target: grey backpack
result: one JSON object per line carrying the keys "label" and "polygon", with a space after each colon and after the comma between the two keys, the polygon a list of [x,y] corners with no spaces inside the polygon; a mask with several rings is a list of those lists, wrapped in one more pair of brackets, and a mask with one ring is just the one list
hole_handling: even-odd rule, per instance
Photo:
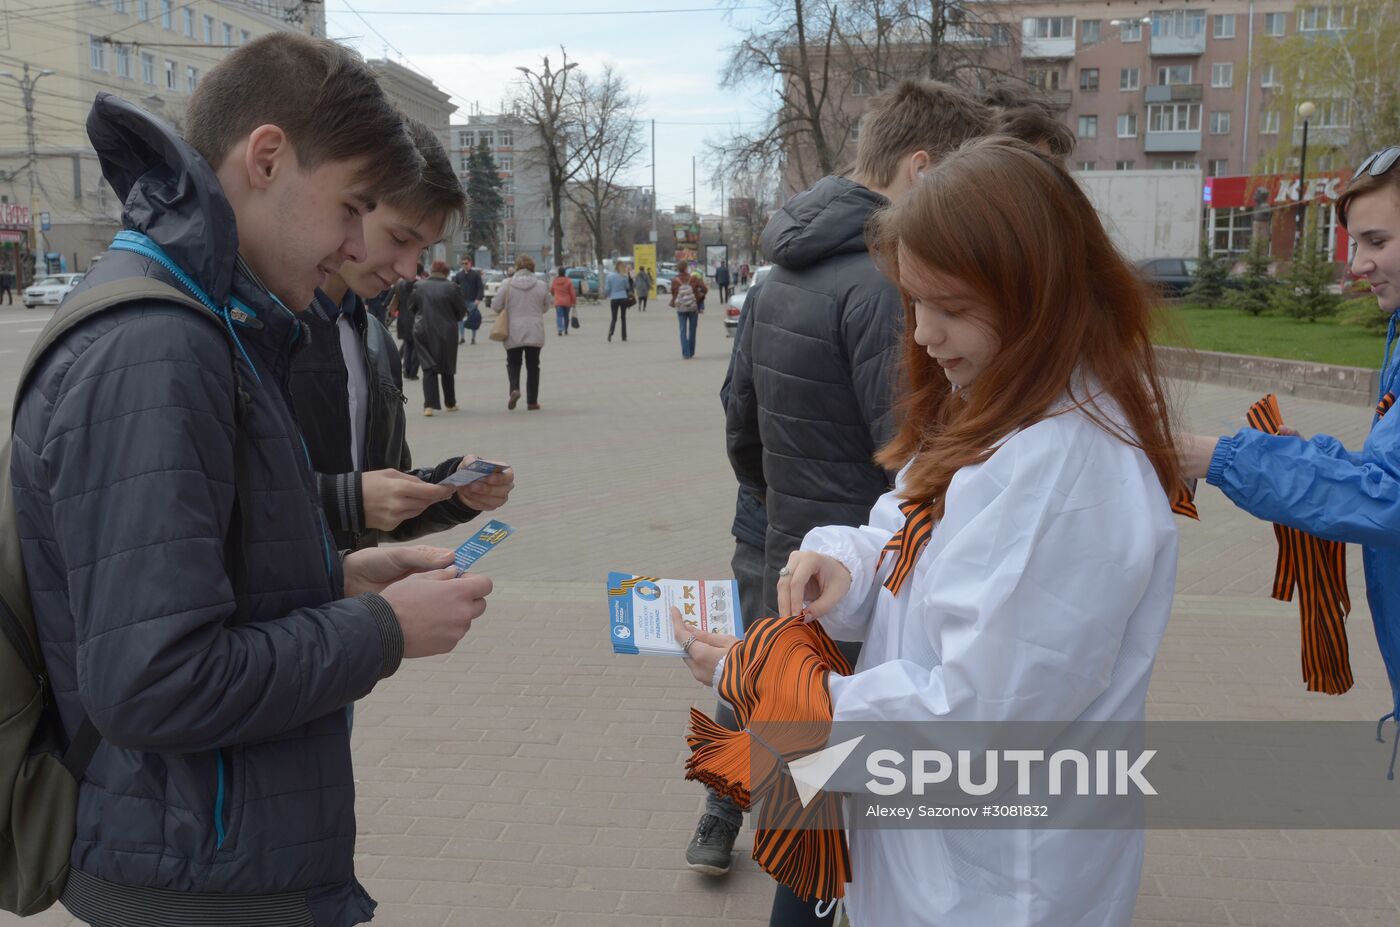
{"label": "grey backpack", "polygon": [[[21,552],[11,478],[11,440],[5,440],[0,449],[0,772],[0,909],[25,916],[48,909],[61,894],[67,879],[71,849],[75,834],[78,784],[101,740],[100,734],[87,717],[64,745],[40,647]],[[171,302],[193,308],[227,333],[214,314],[195,298],[154,278],[136,277],[96,285],[66,300],[41,333],[22,369],[13,406],[17,409],[27,378],[48,349],[73,327],[98,313],[134,302]]]}

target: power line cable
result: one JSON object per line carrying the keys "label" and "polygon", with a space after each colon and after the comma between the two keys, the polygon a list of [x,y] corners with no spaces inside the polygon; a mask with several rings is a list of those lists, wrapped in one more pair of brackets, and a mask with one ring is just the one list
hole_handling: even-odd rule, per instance
{"label": "power line cable", "polygon": [[762,7],[741,5],[726,8],[717,7],[658,8],[634,10],[571,10],[549,11],[487,11],[378,9],[360,11],[369,15],[408,16],[500,17],[549,17],[656,15],[724,12],[731,10],[754,10]]}

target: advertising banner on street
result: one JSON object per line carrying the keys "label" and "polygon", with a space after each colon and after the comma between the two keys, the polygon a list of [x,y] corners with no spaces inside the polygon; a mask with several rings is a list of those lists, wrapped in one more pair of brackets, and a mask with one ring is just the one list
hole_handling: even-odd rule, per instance
{"label": "advertising banner on street", "polygon": [[655,286],[657,270],[656,261],[656,244],[636,244],[634,247],[633,258],[634,272],[639,272],[645,268],[652,282],[651,290],[647,295],[648,299],[656,297]]}
{"label": "advertising banner on street", "polygon": [[705,269],[707,278],[713,279],[721,263],[727,261],[727,255],[728,249],[727,245],[706,245],[705,250]]}

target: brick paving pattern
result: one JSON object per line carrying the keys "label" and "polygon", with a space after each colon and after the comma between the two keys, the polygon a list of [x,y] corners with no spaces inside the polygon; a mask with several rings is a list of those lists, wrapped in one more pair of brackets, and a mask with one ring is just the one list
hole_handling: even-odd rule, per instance
{"label": "brick paving pattern", "polygon": [[[605,343],[606,307],[583,306],[582,327],[566,338],[552,336],[543,353],[542,411],[507,413],[504,351],[486,340],[461,348],[458,387],[462,411],[423,419],[418,383],[408,383],[409,434],[416,459],[426,463],[467,451],[517,466],[519,497],[498,514],[519,532],[479,566],[497,582],[490,608],[453,655],[411,662],[356,707],[354,749],[359,795],[358,874],[380,903],[377,921],[391,925],[681,926],[766,924],[772,884],[749,858],[751,831],[742,832],[733,873],[721,880],[693,874],[684,865],[683,850],[702,806],[700,787],[682,780],[683,731],[689,706],[713,709],[713,700],[677,661],[612,655],[605,631],[604,577],[610,568],[709,578],[727,576],[735,485],[723,449],[723,419],[717,396],[731,346],[715,310],[702,315],[697,358],[681,361],[674,315],[663,307],[629,318],[629,343]],[[1296,608],[1267,599],[1275,554],[1271,528],[1240,513],[1212,488],[1202,488],[1200,524],[1183,524],[1178,597],[1152,682],[1149,715],[1157,719],[1374,719],[1388,709],[1388,694],[1353,552],[1351,647],[1357,686],[1343,697],[1308,694],[1299,680]],[[1400,836],[1392,832],[1162,831],[1150,833],[1136,925],[1259,925],[1263,927],[1375,927],[1400,924]],[[1176,384],[1186,421],[1199,430],[1236,428],[1254,395],[1231,388]],[[1284,417],[1306,435],[1324,429],[1357,446],[1369,421],[1369,409],[1291,399],[1283,395]],[[8,405],[15,369],[42,317],[6,309],[1,316],[0,399]],[[43,927],[76,923],[59,910],[24,922]],[[459,529],[437,539],[450,546],[467,536]],[[0,914],[0,927],[20,922]]]}

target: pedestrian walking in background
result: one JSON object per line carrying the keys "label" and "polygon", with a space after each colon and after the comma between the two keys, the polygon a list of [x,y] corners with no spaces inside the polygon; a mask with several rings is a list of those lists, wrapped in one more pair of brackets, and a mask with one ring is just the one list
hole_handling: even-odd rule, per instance
{"label": "pedestrian walking in background", "polygon": [[536,276],[534,260],[528,254],[517,257],[513,275],[502,284],[493,304],[498,314],[507,314],[507,334],[505,343],[509,389],[508,409],[515,410],[520,398],[520,371],[523,363],[527,373],[526,397],[528,411],[539,410],[540,356],[545,340],[544,315],[549,312],[552,299],[552,285],[548,287]]}
{"label": "pedestrian walking in background", "polygon": [[[447,411],[456,411],[455,378],[458,340],[451,336],[457,334],[458,324],[466,315],[466,303],[460,288],[448,279],[449,267],[445,261],[433,261],[429,278],[417,282],[409,299],[416,316],[413,326],[413,334],[419,362],[423,370],[424,416],[430,416],[445,405]],[[438,395],[441,384],[441,403]]]}
{"label": "pedestrian walking in background", "polygon": [[551,284],[550,290],[556,310],[556,324],[558,336],[564,336],[568,334],[572,313],[576,305],[576,292],[573,282],[566,275],[565,268],[559,266],[556,276]]}
{"label": "pedestrian walking in background", "polygon": [[471,343],[475,344],[476,332],[480,325],[481,318],[478,306],[484,295],[484,281],[480,272],[474,269],[472,259],[464,256],[461,261],[461,268],[452,278],[454,283],[461,289],[467,305],[467,314],[459,325],[459,343],[465,343],[467,329],[472,332]]}
{"label": "pedestrian walking in background", "polygon": [[698,274],[690,275],[686,261],[677,263],[677,274],[672,283],[670,305],[677,311],[682,358],[687,359],[693,357],[695,351],[699,312],[702,311],[703,300],[706,289]]}
{"label": "pedestrian walking in background", "polygon": [[611,341],[620,317],[621,321],[621,341],[627,342],[626,313],[629,296],[629,280],[623,271],[623,263],[615,262],[613,271],[607,274],[604,283],[604,291],[610,302],[611,318],[607,340]]}
{"label": "pedestrian walking in background", "polygon": [[647,268],[643,267],[637,273],[635,278],[637,306],[639,312],[645,312],[652,287],[655,279]]}
{"label": "pedestrian walking in background", "polygon": [[3,297],[8,304],[13,304],[13,289],[15,285],[15,275],[9,271],[4,271],[0,273],[0,297]]}
{"label": "pedestrian walking in background", "polygon": [[721,303],[726,303],[732,292],[730,271],[727,265],[727,261],[722,261],[715,273],[714,280],[719,290],[719,296]]}
{"label": "pedestrian walking in background", "polygon": [[395,324],[395,333],[401,344],[402,376],[404,380],[417,380],[419,376],[418,352],[414,343],[413,330],[415,317],[412,294],[418,280],[422,275],[422,265],[418,264],[413,278],[401,280],[394,285],[388,311]]}
{"label": "pedestrian walking in background", "polygon": [[750,268],[747,262],[740,265],[739,271],[740,285],[745,287],[748,285],[750,277]]}

